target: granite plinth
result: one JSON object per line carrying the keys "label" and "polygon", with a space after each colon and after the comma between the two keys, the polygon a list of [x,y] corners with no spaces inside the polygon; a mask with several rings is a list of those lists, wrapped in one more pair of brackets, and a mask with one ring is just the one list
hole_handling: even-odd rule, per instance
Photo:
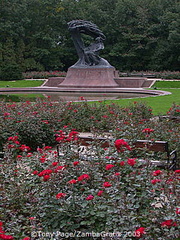
{"label": "granite plinth", "polygon": [[116,83],[114,79],[116,72],[115,68],[113,67],[98,68],[94,67],[90,68],[91,67],[83,68],[76,68],[70,67],[68,70],[67,75],[64,81],[57,86],[60,87],[69,87],[69,88],[73,87],[86,88],[84,87],[91,88],[95,87],[98,88],[105,88],[103,87],[110,88],[119,87],[117,83]]}
{"label": "granite plinth", "polygon": [[118,77],[120,78],[115,78],[116,83],[117,83],[120,88],[141,88],[147,79],[145,78],[140,78],[136,77],[138,78],[134,77],[135,78],[129,77]]}

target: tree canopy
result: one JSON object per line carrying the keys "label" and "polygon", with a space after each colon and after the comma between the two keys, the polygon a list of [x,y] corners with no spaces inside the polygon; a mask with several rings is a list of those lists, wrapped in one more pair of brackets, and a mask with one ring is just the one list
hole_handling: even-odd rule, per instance
{"label": "tree canopy", "polygon": [[[57,70],[65,70],[77,61],[77,57],[67,25],[69,21],[77,19],[83,19],[95,23],[102,31],[106,35],[105,48],[101,53],[101,56],[108,60],[114,67],[121,71],[144,70],[156,70],[154,71],[169,70],[174,71],[179,70],[180,60],[180,0],[77,0],[1,0],[1,7],[0,11],[1,15],[0,30],[1,30],[0,49],[1,75],[3,76],[8,72],[16,72],[17,75],[24,71]],[[89,41],[88,37],[85,41]]]}

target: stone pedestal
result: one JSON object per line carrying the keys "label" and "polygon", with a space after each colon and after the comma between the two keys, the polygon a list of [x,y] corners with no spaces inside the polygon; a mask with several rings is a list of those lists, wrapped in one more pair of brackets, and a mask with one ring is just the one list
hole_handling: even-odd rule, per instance
{"label": "stone pedestal", "polygon": [[77,68],[70,67],[68,70],[67,75],[64,81],[57,86],[60,87],[67,87],[72,88],[70,87],[79,88],[115,88],[119,87],[115,80],[114,81],[116,71],[114,67],[105,67],[99,68],[95,67],[79,68],[75,67]]}
{"label": "stone pedestal", "polygon": [[147,79],[146,78],[130,77],[118,77],[120,78],[115,78],[116,83],[118,84],[119,88],[141,88],[144,84]]}

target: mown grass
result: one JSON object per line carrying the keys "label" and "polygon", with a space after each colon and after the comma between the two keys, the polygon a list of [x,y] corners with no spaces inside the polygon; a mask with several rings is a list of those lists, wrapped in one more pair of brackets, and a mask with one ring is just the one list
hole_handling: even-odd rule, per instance
{"label": "mown grass", "polygon": [[32,87],[36,87],[41,86],[44,82],[44,80],[17,80],[15,81],[0,81],[0,88],[19,88]]}
{"label": "mown grass", "polygon": [[34,94],[26,93],[24,94],[0,94],[0,100],[7,101],[5,102],[9,101],[14,102],[29,101],[33,101],[38,98],[44,98],[43,94],[37,94],[39,93]]}
{"label": "mown grass", "polygon": [[[154,84],[152,88],[157,88],[161,90],[167,91],[172,93],[170,95],[160,96],[141,98],[124,99],[114,100],[106,100],[104,103],[109,104],[113,102],[122,106],[127,106],[135,101],[140,102],[144,102],[153,109],[153,114],[156,115],[162,115],[166,114],[166,113],[172,105],[173,103],[180,104],[180,81],[169,81],[165,80],[167,81],[158,81]],[[42,80],[19,80],[17,81],[0,81],[0,87],[4,88],[5,87],[15,87],[13,88],[22,87],[35,87],[40,86],[42,85],[44,81]],[[32,95],[32,99],[38,97],[34,95]],[[22,96],[17,96],[20,97]]]}
{"label": "mown grass", "polygon": [[180,81],[178,80],[176,81],[156,81],[154,85],[153,84],[153,88],[180,88]]}
{"label": "mown grass", "polygon": [[108,100],[104,102],[107,104],[109,104],[113,102],[122,106],[127,106],[130,104],[134,103],[134,101],[140,102],[144,102],[145,103],[153,109],[153,111],[152,111],[154,115],[162,115],[166,114],[169,109],[172,105],[173,103],[180,104],[180,89],[160,89],[166,91],[171,92],[171,94],[170,95],[158,96],[142,98],[123,99],[117,100]]}

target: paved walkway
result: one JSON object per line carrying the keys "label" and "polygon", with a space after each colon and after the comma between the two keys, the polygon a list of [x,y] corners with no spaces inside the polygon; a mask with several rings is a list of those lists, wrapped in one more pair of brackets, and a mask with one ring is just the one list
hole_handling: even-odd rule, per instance
{"label": "paved walkway", "polygon": [[152,90],[140,88],[65,88],[55,87],[51,87],[39,86],[41,87],[36,87],[18,88],[0,88],[0,92],[4,93],[13,92],[55,92],[62,92],[67,93],[65,92],[74,93],[137,93],[141,94],[160,95],[166,95],[171,94],[170,92],[157,90]]}

